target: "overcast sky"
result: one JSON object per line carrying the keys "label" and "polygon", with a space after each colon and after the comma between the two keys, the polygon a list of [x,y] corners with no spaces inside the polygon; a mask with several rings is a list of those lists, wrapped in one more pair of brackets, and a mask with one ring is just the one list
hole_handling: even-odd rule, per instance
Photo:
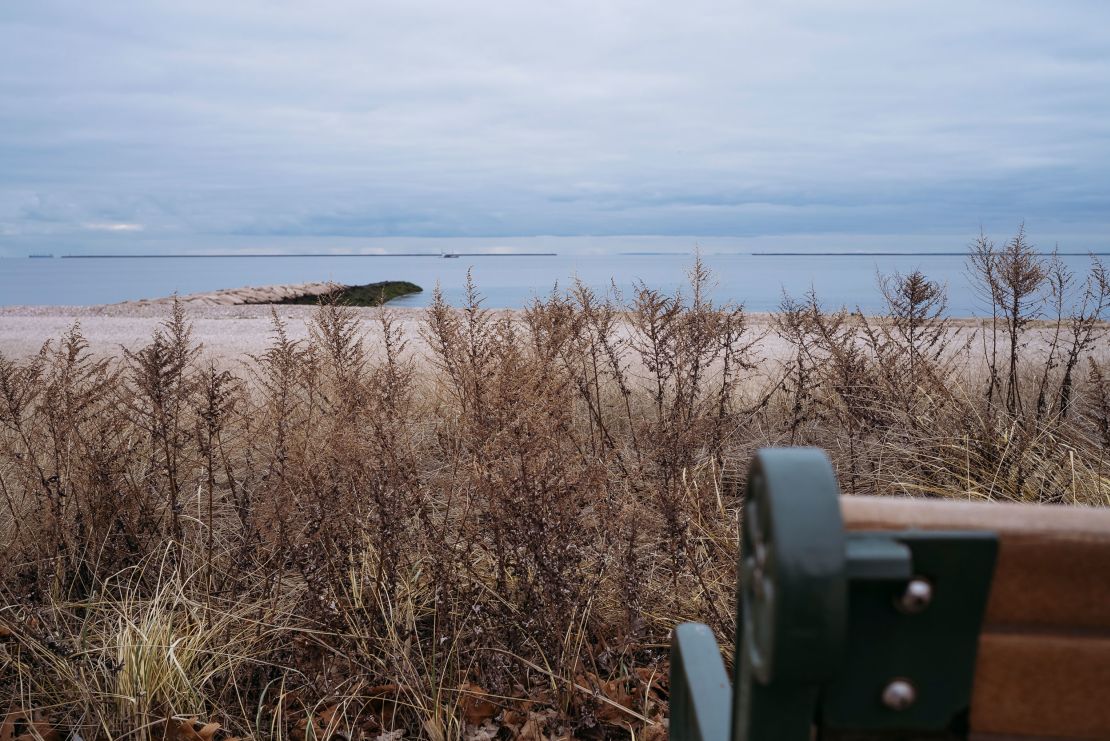
{"label": "overcast sky", "polygon": [[777,1],[646,0],[569,2],[140,0],[4,0],[0,5],[0,254],[23,254],[30,248],[186,244],[199,249],[239,239],[426,236],[653,235],[844,240],[845,235],[938,235],[938,247],[952,234],[969,240],[981,226],[1004,237],[1023,219],[1035,235],[1076,250],[1110,248],[1110,2]]}

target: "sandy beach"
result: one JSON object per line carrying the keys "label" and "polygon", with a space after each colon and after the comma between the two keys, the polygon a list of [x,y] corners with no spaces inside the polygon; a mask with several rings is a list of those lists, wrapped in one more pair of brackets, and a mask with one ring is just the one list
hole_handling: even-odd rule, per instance
{"label": "sandy beach", "polygon": [[[10,358],[20,358],[38,352],[44,342],[58,338],[77,322],[96,354],[117,354],[121,348],[133,350],[149,342],[152,334],[171,314],[172,298],[95,306],[0,306],[0,354]],[[314,306],[301,305],[233,304],[228,297],[249,295],[250,300],[289,286],[238,289],[181,297],[193,328],[194,340],[203,345],[203,355],[216,360],[235,361],[264,351],[270,344],[273,334],[275,313],[283,323],[288,336],[293,340],[307,339]],[[763,335],[759,350],[764,357],[782,357],[789,349],[787,343],[772,331],[772,314],[750,313],[748,317],[750,331]],[[424,346],[421,330],[425,315],[425,309],[386,307],[403,329],[411,350],[419,352]],[[371,352],[376,344],[378,308],[352,308],[363,318]],[[984,319],[953,318],[949,326],[966,336],[984,328]],[[1043,347],[1052,334],[1048,322],[1038,321],[1030,329],[1034,334],[1028,338],[1033,348]],[[519,314],[516,310],[496,309],[495,314]]]}
{"label": "sandy beach", "polygon": [[[308,337],[308,323],[314,306],[270,304],[264,303],[304,295],[320,295],[336,288],[336,283],[303,283],[238,288],[180,296],[178,300],[185,306],[197,342],[203,345],[203,354],[216,359],[238,358],[265,351],[273,334],[275,311],[292,340]],[[153,333],[171,314],[174,297],[159,298],[95,306],[20,306],[0,307],[0,355],[19,358],[37,352],[46,341],[58,338],[76,323],[96,353],[115,353],[121,348],[133,350],[149,342]],[[423,311],[416,309],[391,309],[409,337],[419,341],[418,321]],[[376,317],[377,308],[354,308],[370,321]]]}
{"label": "sandy beach", "polygon": [[[116,353],[121,347],[133,350],[147,343],[156,329],[170,314],[170,306],[157,304],[90,307],[44,306],[30,307],[0,307],[0,354],[9,357],[23,357],[37,352],[45,341],[58,338],[75,323],[79,323],[82,332],[96,353]],[[315,307],[291,306],[248,305],[244,306],[188,306],[188,312],[196,341],[204,345],[204,354],[216,358],[231,358],[260,353],[269,345],[273,330],[273,311],[282,319],[291,339],[302,339],[308,336],[308,322]],[[424,312],[419,309],[390,309],[414,341],[419,339],[418,327]],[[369,333],[378,310],[373,308],[353,309],[364,315]]]}

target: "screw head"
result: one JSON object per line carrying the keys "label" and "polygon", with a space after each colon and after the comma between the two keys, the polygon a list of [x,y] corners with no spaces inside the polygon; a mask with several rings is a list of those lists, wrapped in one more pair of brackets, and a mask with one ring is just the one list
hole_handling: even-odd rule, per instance
{"label": "screw head", "polygon": [[931,584],[928,580],[921,577],[915,577],[909,581],[903,593],[898,600],[898,607],[903,613],[916,614],[925,610],[931,602],[933,595],[933,589]]}
{"label": "screw head", "polygon": [[916,700],[916,690],[913,684],[905,679],[895,679],[888,683],[882,693],[882,701],[885,706],[896,711],[903,711],[913,705]]}

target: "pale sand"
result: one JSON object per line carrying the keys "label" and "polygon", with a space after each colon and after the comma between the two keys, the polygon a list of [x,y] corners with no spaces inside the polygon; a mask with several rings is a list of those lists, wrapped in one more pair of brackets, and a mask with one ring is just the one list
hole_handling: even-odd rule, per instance
{"label": "pale sand", "polygon": [[[150,342],[152,334],[170,315],[171,305],[163,301],[145,301],[90,307],[56,306],[22,306],[0,307],[0,355],[10,358],[21,358],[38,352],[45,341],[58,339],[76,322],[95,354],[118,355],[121,347],[134,350]],[[316,307],[295,305],[218,305],[189,301],[186,306],[195,341],[202,343],[206,357],[232,364],[263,352],[270,346],[273,336],[273,311],[282,319],[290,339],[301,340],[309,336],[308,324]],[[766,359],[784,359],[789,353],[789,345],[771,331],[771,315],[753,314],[748,316],[752,334],[762,335],[757,353]],[[411,351],[423,355],[427,348],[422,336],[425,312],[422,308],[389,308],[389,312],[403,330]],[[982,357],[985,339],[981,320],[959,319],[952,322],[962,338],[972,337],[972,355]],[[368,347],[373,351],[379,345],[380,329],[377,324],[378,308],[355,308],[365,326]],[[1052,332],[1039,321],[1029,339],[1032,350],[1044,346]],[[1106,357],[1109,342],[1095,348],[1095,356]],[[496,314],[521,315],[513,310],[496,310]]]}
{"label": "pale sand", "polygon": [[[45,306],[27,307],[0,307],[0,354],[10,358],[24,357],[37,352],[45,341],[58,338],[76,322],[95,353],[117,355],[121,347],[134,350],[148,343],[153,333],[170,315],[171,308],[168,304],[132,303],[93,307]],[[263,352],[270,345],[274,327],[271,311],[275,311],[284,322],[288,335],[295,340],[308,337],[308,322],[316,307],[292,305],[251,305],[229,306],[188,305],[187,312],[195,340],[203,344],[205,354],[215,358],[232,359]],[[390,309],[408,337],[419,343],[419,328],[423,315],[421,309]],[[373,343],[377,338],[376,320],[378,308],[354,308],[364,319],[368,339]]]}
{"label": "pale sand", "polygon": [[[345,287],[337,283],[318,282],[235,288],[180,296],[176,299],[184,305],[193,328],[194,339],[203,345],[204,354],[217,359],[238,359],[263,352],[270,344],[274,330],[273,310],[280,317],[290,338],[297,340],[308,337],[308,321],[315,307],[296,305],[271,305],[263,303],[308,295],[316,296]],[[121,347],[133,351],[149,342],[153,333],[171,315],[173,296],[97,306],[22,306],[0,307],[0,354],[10,357],[23,357],[38,352],[44,342],[58,338],[77,322],[95,354],[118,354]],[[409,337],[419,342],[418,321],[423,312],[413,309],[391,310]],[[376,308],[355,309],[369,321],[376,317]],[[373,324],[368,327],[368,338],[373,338]]]}
{"label": "pale sand", "polygon": [[[87,307],[63,306],[22,306],[0,307],[0,355],[10,358],[22,358],[38,352],[45,341],[58,339],[77,322],[95,355],[118,355],[121,348],[136,350],[150,342],[152,334],[171,316],[172,303],[146,301]],[[274,331],[273,311],[280,319],[290,340],[305,340],[309,335],[309,324],[316,307],[303,305],[221,305],[188,304],[186,310],[195,341],[203,345],[203,355],[215,360],[234,363],[262,353],[271,345]],[[422,333],[426,314],[422,308],[386,308],[404,333],[408,351],[423,355],[427,349]],[[749,315],[751,331],[766,335],[758,347],[765,358],[784,353],[789,346],[770,331],[770,315]],[[378,308],[352,308],[361,318],[370,352],[377,350],[381,333]],[[520,311],[501,309],[490,312],[496,316],[521,317]]]}

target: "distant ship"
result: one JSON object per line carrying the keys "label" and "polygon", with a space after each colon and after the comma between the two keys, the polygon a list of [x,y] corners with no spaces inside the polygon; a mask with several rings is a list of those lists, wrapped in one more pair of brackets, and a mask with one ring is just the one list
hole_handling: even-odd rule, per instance
{"label": "distant ship", "polygon": [[453,258],[459,258],[458,254],[447,253],[442,255],[442,258],[446,259]]}
{"label": "distant ship", "polygon": [[54,258],[54,254],[44,253],[38,254],[29,254],[28,257],[34,259],[50,259]]}

